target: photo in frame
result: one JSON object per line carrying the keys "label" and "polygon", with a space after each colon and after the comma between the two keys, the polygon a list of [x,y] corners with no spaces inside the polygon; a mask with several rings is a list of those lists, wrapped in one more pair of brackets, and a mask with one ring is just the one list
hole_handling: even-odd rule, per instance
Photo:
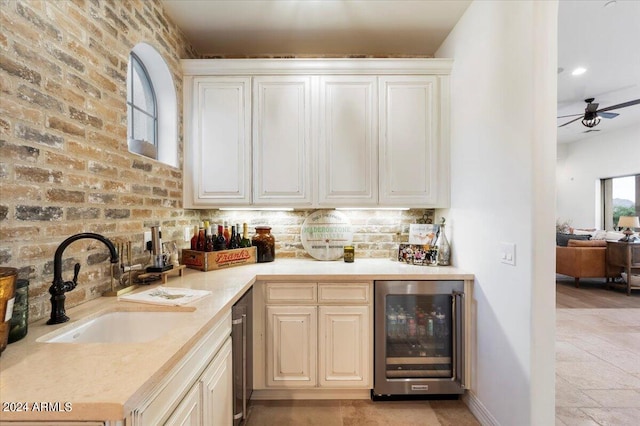
{"label": "photo in frame", "polygon": [[411,244],[432,246],[435,245],[437,236],[439,229],[439,224],[410,224],[409,234],[409,238],[408,243]]}

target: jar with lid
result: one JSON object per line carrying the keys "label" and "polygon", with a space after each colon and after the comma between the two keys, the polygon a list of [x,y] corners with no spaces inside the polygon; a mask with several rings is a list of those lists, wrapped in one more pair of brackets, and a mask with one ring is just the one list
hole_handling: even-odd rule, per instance
{"label": "jar with lid", "polygon": [[10,329],[8,339],[8,343],[12,343],[21,339],[26,336],[28,327],[28,313],[29,309],[28,298],[28,291],[29,281],[25,279],[18,279],[16,283],[15,298],[12,316],[10,322]]}
{"label": "jar with lid", "polygon": [[267,226],[255,226],[256,234],[252,238],[252,246],[255,246],[257,250],[257,263],[272,262],[275,258],[275,237],[271,233],[271,227]]}

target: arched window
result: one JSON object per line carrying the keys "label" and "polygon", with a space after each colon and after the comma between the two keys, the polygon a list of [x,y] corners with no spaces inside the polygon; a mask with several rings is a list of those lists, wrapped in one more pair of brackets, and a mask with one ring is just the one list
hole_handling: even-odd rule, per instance
{"label": "arched window", "polygon": [[128,70],[128,78],[130,82],[127,89],[128,133],[129,150],[157,160],[157,106],[156,97],[152,82],[143,64],[135,53],[131,52]]}
{"label": "arched window", "polygon": [[139,43],[132,49],[128,66],[127,87],[128,131],[127,131],[129,151],[152,158],[174,167],[178,167],[178,107],[175,86],[171,72],[162,57],[151,45],[144,43]]}

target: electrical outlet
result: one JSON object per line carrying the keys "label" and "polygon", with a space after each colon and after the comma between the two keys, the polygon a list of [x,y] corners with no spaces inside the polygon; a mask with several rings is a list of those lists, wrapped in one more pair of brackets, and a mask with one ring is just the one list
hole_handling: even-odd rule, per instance
{"label": "electrical outlet", "polygon": [[183,229],[183,239],[185,242],[189,242],[191,240],[193,232],[193,227],[189,226],[185,226]]}
{"label": "electrical outlet", "polygon": [[144,240],[143,249],[146,250],[148,246],[150,246],[152,238],[151,233],[151,231],[145,231],[144,234]]}

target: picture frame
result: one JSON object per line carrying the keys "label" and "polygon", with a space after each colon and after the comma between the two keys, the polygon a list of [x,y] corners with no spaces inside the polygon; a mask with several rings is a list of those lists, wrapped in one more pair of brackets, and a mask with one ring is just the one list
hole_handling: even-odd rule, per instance
{"label": "picture frame", "polygon": [[435,245],[439,229],[439,224],[410,224],[409,235],[408,243],[411,244],[427,246],[431,246]]}

